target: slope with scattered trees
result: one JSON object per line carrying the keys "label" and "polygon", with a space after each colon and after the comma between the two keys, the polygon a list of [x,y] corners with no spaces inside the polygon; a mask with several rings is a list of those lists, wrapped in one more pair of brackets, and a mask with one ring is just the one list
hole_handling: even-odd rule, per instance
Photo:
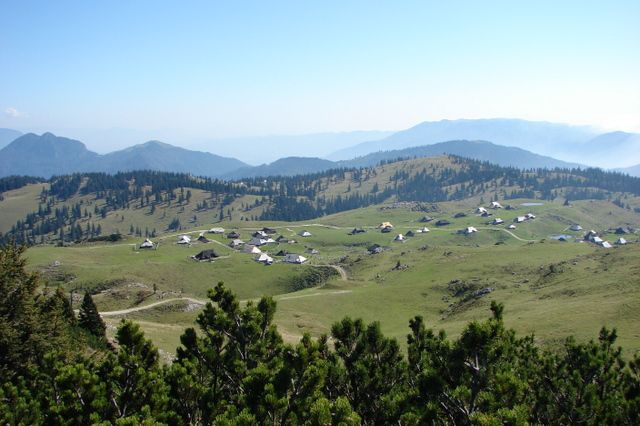
{"label": "slope with scattered trees", "polygon": [[327,335],[314,340],[307,334],[295,345],[285,344],[273,321],[277,305],[270,297],[243,305],[221,283],[209,292],[210,301],[197,319],[199,329],[186,328],[172,365],[162,366],[158,351],[134,323],[122,320],[115,337],[116,348],[90,339],[77,322],[61,291],[41,295],[37,277],[24,271],[23,248],[11,244],[0,251],[0,421],[4,424],[276,424],[343,425],[406,424],[637,424],[640,420],[640,358],[626,359],[615,345],[616,330],[601,329],[598,340],[579,344],[569,337],[561,349],[551,352],[537,347],[532,336],[520,337],[504,326],[502,305],[492,302],[489,320],[470,322],[455,341],[426,327],[421,316],[409,320],[408,351],[403,354],[397,341],[384,336],[378,323],[365,324],[359,319],[344,318],[331,328],[332,345]]}

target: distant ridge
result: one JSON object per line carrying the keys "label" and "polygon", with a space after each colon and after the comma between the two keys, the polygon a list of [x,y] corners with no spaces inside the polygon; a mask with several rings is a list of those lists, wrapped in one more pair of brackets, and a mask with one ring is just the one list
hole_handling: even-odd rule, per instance
{"label": "distant ridge", "polygon": [[395,150],[381,151],[348,160],[334,162],[317,158],[291,157],[279,160],[271,164],[240,169],[225,175],[224,178],[231,179],[237,179],[255,177],[282,176],[288,176],[318,172],[336,168],[368,167],[378,165],[381,161],[415,157],[430,157],[448,154],[484,161],[503,166],[515,167],[521,169],[544,168],[574,168],[585,167],[579,164],[561,161],[550,157],[540,155],[518,148],[501,146],[485,141],[456,140],[429,145]]}
{"label": "distant ridge", "polygon": [[82,171],[93,171],[100,156],[96,153],[88,150],[82,142],[75,140],[57,136],[51,133],[45,133],[40,136],[32,133],[28,133],[18,138],[0,150],[0,176],[19,175],[27,175],[47,178],[53,175],[59,175]]}
{"label": "distant ridge", "polygon": [[500,146],[487,141],[456,140],[438,143],[431,145],[407,148],[399,150],[383,151],[356,158],[352,160],[337,162],[354,167],[372,166],[383,160],[389,160],[401,157],[424,157],[448,154],[460,156],[493,163],[498,165],[515,167],[523,169],[540,168],[571,168],[584,167],[579,164],[566,162],[549,157],[536,154],[520,148]]}
{"label": "distant ridge", "polygon": [[640,177],[640,164],[637,164],[637,165],[625,168],[623,168],[617,169],[617,171],[631,175],[631,176]]}
{"label": "distant ridge", "polygon": [[209,153],[189,150],[158,141],[151,141],[107,154],[100,158],[98,171],[110,172],[140,170],[152,170],[190,173],[199,176],[216,177],[248,165],[234,158],[223,157]]}
{"label": "distant ridge", "polygon": [[253,167],[244,167],[222,176],[227,179],[234,179],[255,177],[268,176],[289,176],[313,173],[337,167],[337,163],[323,159],[311,157],[286,157],[271,163]]}
{"label": "distant ridge", "polygon": [[377,152],[349,160],[336,162],[312,157],[286,157],[269,164],[252,167],[238,160],[198,151],[193,151],[157,141],[151,141],[107,154],[101,155],[88,150],[82,142],[46,133],[40,136],[31,133],[20,137],[0,151],[0,177],[11,175],[27,175],[47,178],[55,174],[67,174],[77,172],[100,172],[113,173],[121,171],[150,170],[188,173],[199,176],[235,179],[265,176],[291,176],[319,172],[335,168],[365,167],[377,165],[380,161],[411,157],[424,157],[450,154],[493,163],[498,165],[522,168],[571,168],[581,166],[576,163],[569,163],[533,153],[519,148],[501,146],[485,141],[456,140],[423,146]]}
{"label": "distant ridge", "polygon": [[498,145],[517,147],[546,155],[554,156],[558,153],[566,153],[556,148],[559,146],[579,144],[597,136],[597,132],[587,127],[545,122],[539,122],[516,119],[497,118],[495,119],[474,119],[444,120],[431,122],[427,121],[377,141],[365,142],[346,149],[335,152],[327,157],[333,160],[343,160],[365,155],[374,152],[428,145],[445,141],[456,140],[486,140]]}
{"label": "distant ridge", "polygon": [[4,147],[10,143],[14,140],[23,135],[23,133],[16,130],[4,128],[0,128],[0,149]]}
{"label": "distant ridge", "polygon": [[66,174],[77,172],[101,172],[114,173],[119,171],[148,170],[183,172],[210,177],[215,177],[248,165],[236,159],[223,157],[208,153],[192,151],[156,141],[149,142],[104,155],[89,151],[82,142],[46,133],[40,136],[30,133],[18,138],[0,150],[0,177],[12,175],[28,175],[48,178],[53,175]]}

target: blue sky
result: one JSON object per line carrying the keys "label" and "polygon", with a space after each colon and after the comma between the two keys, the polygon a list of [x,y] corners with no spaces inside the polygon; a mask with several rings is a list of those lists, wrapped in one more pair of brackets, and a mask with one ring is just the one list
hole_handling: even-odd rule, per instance
{"label": "blue sky", "polygon": [[[95,2],[79,1],[5,1],[0,4],[0,127],[85,135],[122,130],[141,138],[161,137],[175,143],[192,139],[359,130],[400,130],[426,120],[465,118],[513,117],[593,125],[608,129],[640,131],[640,1],[547,1],[522,2],[506,1],[428,1],[400,2],[352,1],[292,2],[268,1],[186,2],[166,1]],[[92,146],[102,152],[111,146]]]}

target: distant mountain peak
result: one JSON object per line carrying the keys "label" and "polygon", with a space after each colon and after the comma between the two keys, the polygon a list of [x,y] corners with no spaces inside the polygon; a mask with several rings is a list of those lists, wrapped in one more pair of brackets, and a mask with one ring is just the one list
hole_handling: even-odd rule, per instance
{"label": "distant mountain peak", "polygon": [[146,147],[153,147],[172,148],[179,148],[174,146],[167,143],[156,140],[151,140],[137,146]]}
{"label": "distant mountain peak", "polygon": [[[214,177],[248,165],[236,159],[223,157],[208,153],[192,151],[158,141],[151,141],[104,155],[100,155],[88,150],[82,142],[54,135],[51,131],[40,135],[30,133],[22,136],[0,150],[0,177],[11,175],[26,175],[46,177],[77,172],[112,172],[148,169],[160,171],[180,172],[203,176]],[[15,161],[18,157],[22,161]]]}

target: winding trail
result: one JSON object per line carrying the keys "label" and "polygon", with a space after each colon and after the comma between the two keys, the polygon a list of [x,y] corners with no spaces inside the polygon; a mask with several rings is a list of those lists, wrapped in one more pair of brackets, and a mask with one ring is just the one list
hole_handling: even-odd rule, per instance
{"label": "winding trail", "polygon": [[345,270],[341,266],[329,264],[316,264],[308,266],[315,266],[330,267],[337,271],[341,277],[341,281],[346,281],[348,280],[348,276]]}
{"label": "winding trail", "polygon": [[187,301],[196,304],[200,305],[204,305],[208,302],[201,300],[197,299],[188,297],[182,297],[178,298],[174,298],[166,299],[146,305],[132,308],[114,311],[99,312],[102,317],[118,316],[150,309],[164,304],[173,302],[178,301]]}
{"label": "winding trail", "polygon": [[517,240],[521,241],[522,242],[536,242],[536,240],[532,240],[524,239],[518,236],[509,230],[507,229],[497,228],[486,228],[482,227],[484,228],[476,228],[480,230],[500,231],[505,232],[510,235]]}
{"label": "winding trail", "polygon": [[[154,308],[161,305],[177,301],[186,301],[200,305],[205,305],[208,301],[187,297],[181,297],[179,298],[174,298],[166,299],[146,305],[137,307],[114,311],[105,311],[98,313],[103,317],[110,317],[124,315]],[[353,292],[350,290],[337,290],[333,291],[328,291],[296,295],[295,292],[273,297],[276,301],[297,299],[301,298],[323,296],[347,294]],[[241,300],[240,303],[245,303],[249,301],[255,301],[259,299],[248,299],[246,300]]]}

